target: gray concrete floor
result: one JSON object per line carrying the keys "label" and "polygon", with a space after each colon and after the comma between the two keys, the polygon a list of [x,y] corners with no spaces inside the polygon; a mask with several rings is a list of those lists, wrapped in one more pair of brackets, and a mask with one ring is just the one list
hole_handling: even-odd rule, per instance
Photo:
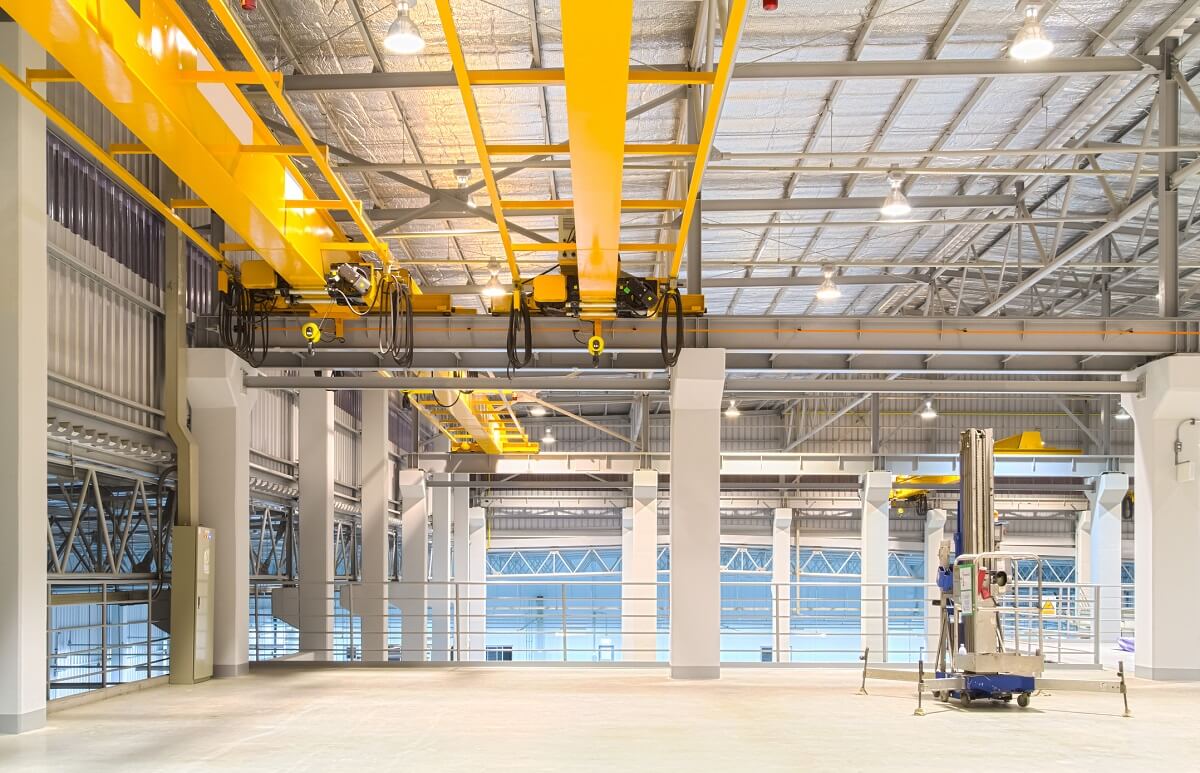
{"label": "gray concrete floor", "polygon": [[[0,738],[0,771],[19,771],[299,771],[688,770],[930,770],[948,765],[1017,770],[1159,771],[1200,770],[1200,686],[1131,681],[1132,719],[1122,718],[1119,695],[1088,693],[1037,695],[1028,709],[1009,706],[963,708],[927,702],[928,716],[915,717],[911,688],[901,683],[874,683],[869,696],[858,696],[856,671],[728,669],[718,682],[671,682],[660,669],[425,669],[272,670],[191,687],[164,686],[54,713],[44,731]],[[1085,671],[1063,674],[1084,679]]]}

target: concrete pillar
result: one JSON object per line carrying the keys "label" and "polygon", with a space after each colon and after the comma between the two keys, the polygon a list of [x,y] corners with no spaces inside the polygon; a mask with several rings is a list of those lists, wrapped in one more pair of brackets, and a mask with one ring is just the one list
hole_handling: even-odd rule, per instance
{"label": "concrete pillar", "polygon": [[[451,542],[451,489],[447,487],[430,487],[429,494],[432,534],[432,550],[430,564],[430,580],[427,591],[428,604],[430,612],[432,634],[431,647],[431,661],[444,662],[450,660],[450,619],[453,594],[450,582]],[[449,474],[440,473],[429,477],[434,480],[448,482]]]}
{"label": "concrete pillar", "polygon": [[725,349],[683,349],[671,374],[670,411],[671,432],[670,587],[670,661],[672,678],[720,678],[720,410],[725,377]]}
{"label": "concrete pillar", "polygon": [[869,649],[876,660],[886,660],[886,585],[888,581],[888,561],[890,496],[892,484],[892,473],[885,471],[870,471],[860,476],[861,508],[861,633],[861,646]]}
{"label": "concrete pillar", "polygon": [[391,594],[401,612],[401,661],[422,663],[425,659],[426,637],[426,585],[428,578],[428,542],[429,536],[425,478],[425,472],[418,468],[399,471],[399,490],[402,507],[401,540],[401,581]]}
{"label": "concrete pillar", "polygon": [[464,660],[481,661],[486,660],[486,607],[487,593],[486,589],[487,547],[486,510],[481,507],[471,507],[468,514],[468,584],[465,591],[467,602],[464,615],[468,634],[466,638]]}
{"label": "concrete pillar", "polygon": [[[0,687],[0,733],[20,733],[45,725],[46,686],[47,446],[47,235],[45,183],[46,133],[44,115],[10,88],[0,88],[0,242],[4,281],[0,283],[0,312],[5,333],[0,339],[0,359],[5,364],[0,379]],[[14,23],[0,23],[0,61],[19,76],[29,68],[46,68],[45,53]]]}
{"label": "concrete pillar", "polygon": [[788,508],[775,508],[774,513],[772,535],[772,549],[773,629],[773,650],[776,662],[790,662],[791,601],[792,597],[791,546],[792,510]]}
{"label": "concrete pillar", "polygon": [[299,460],[299,543],[298,620],[300,651],[313,652],[315,660],[329,660],[333,658],[334,587],[335,574],[334,525],[335,436],[333,391],[301,390],[299,394]]}
{"label": "concrete pillar", "polygon": [[189,373],[187,391],[191,415],[191,431],[197,454],[197,488],[200,525],[213,529],[215,573],[213,583],[213,675],[219,678],[248,674],[249,651],[249,498],[250,414],[258,393],[243,386],[242,377],[255,371],[244,361],[225,349],[192,349],[187,351]]}
{"label": "concrete pillar", "polygon": [[1121,507],[1129,488],[1129,477],[1126,473],[1109,472],[1096,477],[1094,490],[1089,493],[1090,511],[1079,522],[1077,530],[1076,559],[1076,583],[1094,587],[1080,588],[1082,601],[1097,604],[1097,609],[1080,610],[1081,614],[1091,613],[1098,614],[1100,626],[1097,632],[1103,650],[1110,650],[1120,636],[1121,626],[1121,590],[1122,538]]}
{"label": "concrete pillar", "polygon": [[466,617],[468,583],[470,574],[469,569],[469,507],[470,489],[465,486],[457,486],[451,490],[451,516],[453,536],[452,544],[453,576],[454,582],[449,594],[456,599],[453,613],[455,634],[453,639],[456,660],[468,660],[467,653],[469,621]]}
{"label": "concrete pillar", "polygon": [[[1195,603],[1191,598],[1196,557],[1200,552],[1200,479],[1196,473],[1200,463],[1200,422],[1200,390],[1200,355],[1175,355],[1152,362],[1123,377],[1142,382],[1142,394],[1122,396],[1125,409],[1132,414],[1135,428],[1135,603],[1136,607],[1135,668],[1137,677],[1170,680],[1200,680],[1200,616],[1194,614]],[[1093,549],[1093,574],[1096,569]]]}
{"label": "concrete pillar", "polygon": [[621,659],[627,661],[655,661],[657,657],[657,585],[658,473],[653,470],[636,470],[633,474],[633,506],[625,509],[622,522]]}
{"label": "concrete pillar", "polygon": [[934,605],[933,601],[939,601],[941,597],[937,584],[941,545],[945,538],[945,528],[948,516],[945,510],[933,508],[927,511],[924,533],[924,564],[926,639],[925,653],[923,658],[927,666],[933,663],[937,653],[943,607]]}
{"label": "concrete pillar", "polygon": [[362,394],[361,449],[361,498],[362,510],[361,583],[354,588],[355,613],[360,617],[363,661],[384,662],[388,660],[389,570],[389,502],[392,486],[389,431],[390,393],[384,390],[364,390]]}

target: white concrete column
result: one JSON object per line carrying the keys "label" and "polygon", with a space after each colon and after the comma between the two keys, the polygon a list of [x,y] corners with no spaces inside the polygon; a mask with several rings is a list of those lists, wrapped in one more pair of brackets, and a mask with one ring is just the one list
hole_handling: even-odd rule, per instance
{"label": "white concrete column", "polygon": [[[1175,355],[1152,362],[1124,376],[1128,380],[1141,380],[1144,391],[1138,395],[1123,395],[1122,403],[1133,416],[1135,428],[1135,603],[1136,609],[1135,670],[1138,677],[1169,680],[1200,680],[1200,616],[1194,614],[1195,563],[1200,551],[1200,442],[1200,355]],[[1093,575],[1098,570],[1093,549]],[[1093,523],[1093,543],[1097,539]]]}
{"label": "white concrete column", "polygon": [[[43,727],[46,715],[47,537],[47,253],[45,121],[41,112],[8,87],[0,87],[0,242],[4,281],[0,283],[0,323],[6,333],[0,337],[0,360],[5,364],[0,379],[0,670],[0,733],[19,733]],[[0,23],[0,61],[19,76],[29,68],[46,68],[45,53],[14,23]]]}
{"label": "white concrete column", "polygon": [[[456,660],[468,660],[466,651],[468,646],[469,624],[466,614],[469,573],[469,505],[470,489],[465,486],[457,486],[451,490],[451,516],[453,536],[452,543],[453,583],[449,594],[456,599],[453,611],[455,636],[453,637]],[[470,476],[452,476],[452,478],[462,477],[462,483]]]}
{"label": "white concrete column", "polygon": [[870,471],[860,476],[861,510],[861,545],[860,549],[861,567],[861,646],[870,649],[872,659],[886,661],[886,585],[888,581],[888,561],[890,498],[892,483],[892,473],[885,471]]}
{"label": "white concrete column", "polygon": [[672,678],[720,678],[720,410],[725,377],[725,349],[684,349],[671,373],[670,412],[671,431],[670,584],[670,661]]}
{"label": "white concrete column", "polygon": [[361,583],[354,588],[354,612],[360,617],[363,661],[384,662],[388,660],[389,570],[389,502],[392,484],[390,457],[389,421],[390,417],[390,392],[383,390],[364,390],[362,394],[361,449],[361,542]]}
{"label": "white concrete column", "polygon": [[466,629],[468,633],[465,644],[463,660],[482,661],[486,659],[486,649],[487,551],[486,509],[480,507],[471,507],[468,514],[468,583],[466,590],[467,603],[465,611]]}
{"label": "white concrete column", "polygon": [[243,376],[255,372],[245,361],[225,349],[191,349],[187,351],[189,376],[187,387],[191,418],[191,430],[198,457],[197,483],[200,525],[213,529],[215,572],[213,583],[213,675],[218,678],[248,674],[249,651],[249,509],[250,414],[258,393],[243,386]]}
{"label": "white concrete column", "polygon": [[1080,589],[1086,600],[1095,603],[1100,625],[1097,634],[1103,651],[1110,650],[1120,636],[1121,628],[1121,589],[1122,537],[1121,508],[1122,502],[1129,489],[1129,475],[1118,472],[1109,472],[1096,477],[1094,490],[1088,494],[1091,508],[1086,517],[1080,520],[1077,536],[1083,534],[1087,554],[1084,561],[1080,563],[1081,546],[1077,543],[1076,582],[1081,585],[1097,586]]}
{"label": "white concrete column", "polygon": [[940,553],[942,543],[945,539],[945,528],[947,521],[947,514],[945,510],[934,508],[927,510],[924,533],[924,564],[926,639],[924,658],[927,668],[933,663],[936,656],[943,610],[941,606],[935,606],[933,601],[940,601],[941,594],[937,586],[938,574],[941,561]]}
{"label": "white concrete column", "polygon": [[657,584],[658,474],[655,470],[637,470],[633,472],[632,507],[625,508],[622,521],[621,660],[654,662],[657,657]]}
{"label": "white concrete column", "polygon": [[773,518],[772,549],[773,623],[773,650],[776,662],[791,662],[791,642],[790,638],[791,622],[792,577],[791,568],[791,536],[793,511],[789,508],[775,508]]}
{"label": "white concrete column", "polygon": [[399,490],[402,506],[401,541],[401,581],[391,594],[401,612],[401,661],[420,662],[425,661],[426,637],[426,585],[428,578],[428,543],[429,535],[425,477],[425,472],[418,468],[399,471]]}
{"label": "white concrete column", "polygon": [[[443,486],[429,488],[429,502],[431,510],[432,546],[430,565],[430,580],[427,591],[432,633],[431,648],[431,660],[437,662],[449,661],[450,651],[450,618],[453,596],[450,581],[451,543],[451,489]],[[447,473],[432,474],[430,479],[447,483],[450,477]]]}
{"label": "white concrete column", "polygon": [[298,403],[299,427],[298,477],[299,495],[298,625],[300,651],[312,652],[315,660],[333,659],[334,585],[336,571],[334,541],[335,417],[333,392],[321,390],[300,390]]}

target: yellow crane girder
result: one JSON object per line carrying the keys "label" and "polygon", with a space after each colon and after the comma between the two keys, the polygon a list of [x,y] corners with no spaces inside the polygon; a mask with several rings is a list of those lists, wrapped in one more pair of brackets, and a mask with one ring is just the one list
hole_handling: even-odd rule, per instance
{"label": "yellow crane girder", "polygon": [[[125,0],[0,0],[0,6],[82,85],[139,138],[146,151],[157,156],[296,290],[323,288],[330,264],[361,260],[328,210],[335,208],[347,210],[383,263],[392,262],[386,245],[375,237],[359,206],[330,167],[325,150],[316,143],[283,96],[279,75],[266,68],[223,0],[210,0],[209,6],[250,66],[249,71],[227,71],[174,0],[140,0],[137,11]],[[282,146],[264,125],[236,85],[254,82],[266,90],[299,140],[299,146]],[[335,200],[321,201],[291,159],[302,154],[310,158],[329,184]],[[66,76],[43,73],[29,75],[62,81]],[[140,148],[122,148],[127,152],[140,152]]]}

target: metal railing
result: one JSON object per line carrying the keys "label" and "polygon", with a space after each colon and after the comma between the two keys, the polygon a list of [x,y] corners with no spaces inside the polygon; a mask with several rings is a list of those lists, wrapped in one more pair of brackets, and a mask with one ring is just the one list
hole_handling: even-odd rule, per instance
{"label": "metal railing", "polygon": [[50,700],[168,674],[170,647],[166,618],[169,609],[164,597],[165,586],[156,580],[73,578],[50,580],[47,585],[47,696]]}
{"label": "metal railing", "polygon": [[[471,661],[556,662],[666,662],[669,652],[669,583],[623,584],[617,581],[545,580],[522,579],[467,583],[390,583],[384,586],[339,581],[308,586],[272,581],[251,581],[250,658],[256,661],[292,656],[338,661],[387,660],[466,662]],[[721,661],[806,664],[855,663],[865,646],[871,646],[872,659],[900,663],[928,659],[936,646],[939,621],[933,586],[902,580],[885,584],[865,584],[855,581],[805,580],[783,584],[747,581],[721,582]],[[1039,628],[1048,663],[1102,665],[1105,652],[1116,652],[1118,639],[1132,632],[1132,588],[1048,582],[1043,588],[1045,608],[1023,595],[1008,600],[1017,611],[1005,618],[1008,640],[1030,642]],[[418,616],[424,606],[423,628],[405,638],[403,612]]]}

